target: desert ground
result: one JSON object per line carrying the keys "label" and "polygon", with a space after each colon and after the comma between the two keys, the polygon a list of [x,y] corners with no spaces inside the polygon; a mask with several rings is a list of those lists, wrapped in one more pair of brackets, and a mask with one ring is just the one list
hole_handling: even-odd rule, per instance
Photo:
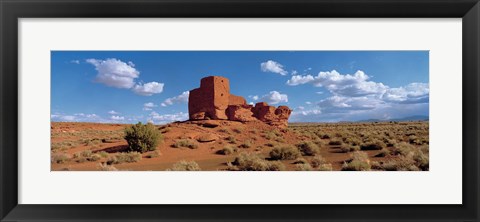
{"label": "desert ground", "polygon": [[251,122],[243,123],[234,121],[212,120],[201,120],[197,121],[176,122],[164,125],[155,125],[155,129],[161,134],[156,150],[142,153],[128,152],[128,145],[124,137],[124,130],[132,124],[114,124],[55,122],[51,123],[51,171],[131,171],[198,170],[206,171],[229,170],[284,170],[288,171],[305,170],[339,171],[343,170],[366,171],[410,171],[429,170],[429,121],[389,122],[315,123],[290,123],[288,128],[281,129],[259,122]]}

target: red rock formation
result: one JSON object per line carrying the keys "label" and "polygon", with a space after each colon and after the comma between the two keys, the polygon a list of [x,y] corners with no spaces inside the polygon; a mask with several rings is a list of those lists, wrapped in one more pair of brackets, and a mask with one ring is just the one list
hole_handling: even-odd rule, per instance
{"label": "red rock formation", "polygon": [[200,88],[194,89],[190,91],[188,107],[190,120],[216,119],[237,121],[244,122],[257,121],[259,120],[268,124],[282,128],[287,127],[289,117],[292,111],[286,106],[280,106],[277,108],[270,106],[264,102],[257,103],[255,107],[246,104],[246,101],[243,97],[230,94],[229,89],[229,81],[227,78],[216,76],[210,76],[201,79]]}
{"label": "red rock formation", "polygon": [[[228,107],[228,105],[234,104],[238,105],[242,104],[246,104],[245,100],[241,97],[229,94],[229,81],[227,78],[216,76],[210,76],[201,79],[201,83],[200,88],[195,89],[190,91],[189,100],[189,116],[191,120],[208,118],[211,119],[220,119],[227,120],[226,110]],[[230,100],[232,97],[232,101]]]}
{"label": "red rock formation", "polygon": [[229,120],[244,122],[249,122],[258,120],[253,116],[252,110],[253,106],[251,105],[230,105],[227,110],[227,115]]}

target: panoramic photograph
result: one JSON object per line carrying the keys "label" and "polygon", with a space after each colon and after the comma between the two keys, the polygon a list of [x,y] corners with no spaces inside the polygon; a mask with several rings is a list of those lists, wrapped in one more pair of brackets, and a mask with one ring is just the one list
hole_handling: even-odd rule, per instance
{"label": "panoramic photograph", "polygon": [[429,171],[429,51],[51,51],[51,137],[51,171]]}

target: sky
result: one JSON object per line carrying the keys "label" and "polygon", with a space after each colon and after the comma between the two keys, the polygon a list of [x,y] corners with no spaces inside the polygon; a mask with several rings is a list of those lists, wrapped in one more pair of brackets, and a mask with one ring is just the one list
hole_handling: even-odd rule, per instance
{"label": "sky", "polygon": [[188,91],[199,87],[201,78],[212,75],[227,77],[230,81],[230,93],[245,97],[247,103],[266,102],[273,106],[286,105],[293,110],[288,122],[324,122],[357,121],[372,119],[385,120],[429,115],[429,51],[424,51],[51,51],[51,121],[62,122],[87,122],[120,123],[152,122],[156,124],[161,124],[188,119]]}

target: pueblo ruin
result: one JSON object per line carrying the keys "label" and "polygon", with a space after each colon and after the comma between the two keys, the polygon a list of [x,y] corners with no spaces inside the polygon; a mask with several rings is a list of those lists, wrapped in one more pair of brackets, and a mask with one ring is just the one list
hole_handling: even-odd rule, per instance
{"label": "pueblo ruin", "polygon": [[286,106],[280,106],[278,107],[270,106],[265,102],[256,103],[255,106],[247,104],[245,99],[243,97],[230,94],[229,81],[227,78],[218,76],[210,76],[201,79],[200,87],[190,91],[188,106],[190,120],[206,120],[210,119],[217,120],[227,120],[245,122],[260,121],[273,126],[284,128],[288,127],[288,119],[292,111]]}

